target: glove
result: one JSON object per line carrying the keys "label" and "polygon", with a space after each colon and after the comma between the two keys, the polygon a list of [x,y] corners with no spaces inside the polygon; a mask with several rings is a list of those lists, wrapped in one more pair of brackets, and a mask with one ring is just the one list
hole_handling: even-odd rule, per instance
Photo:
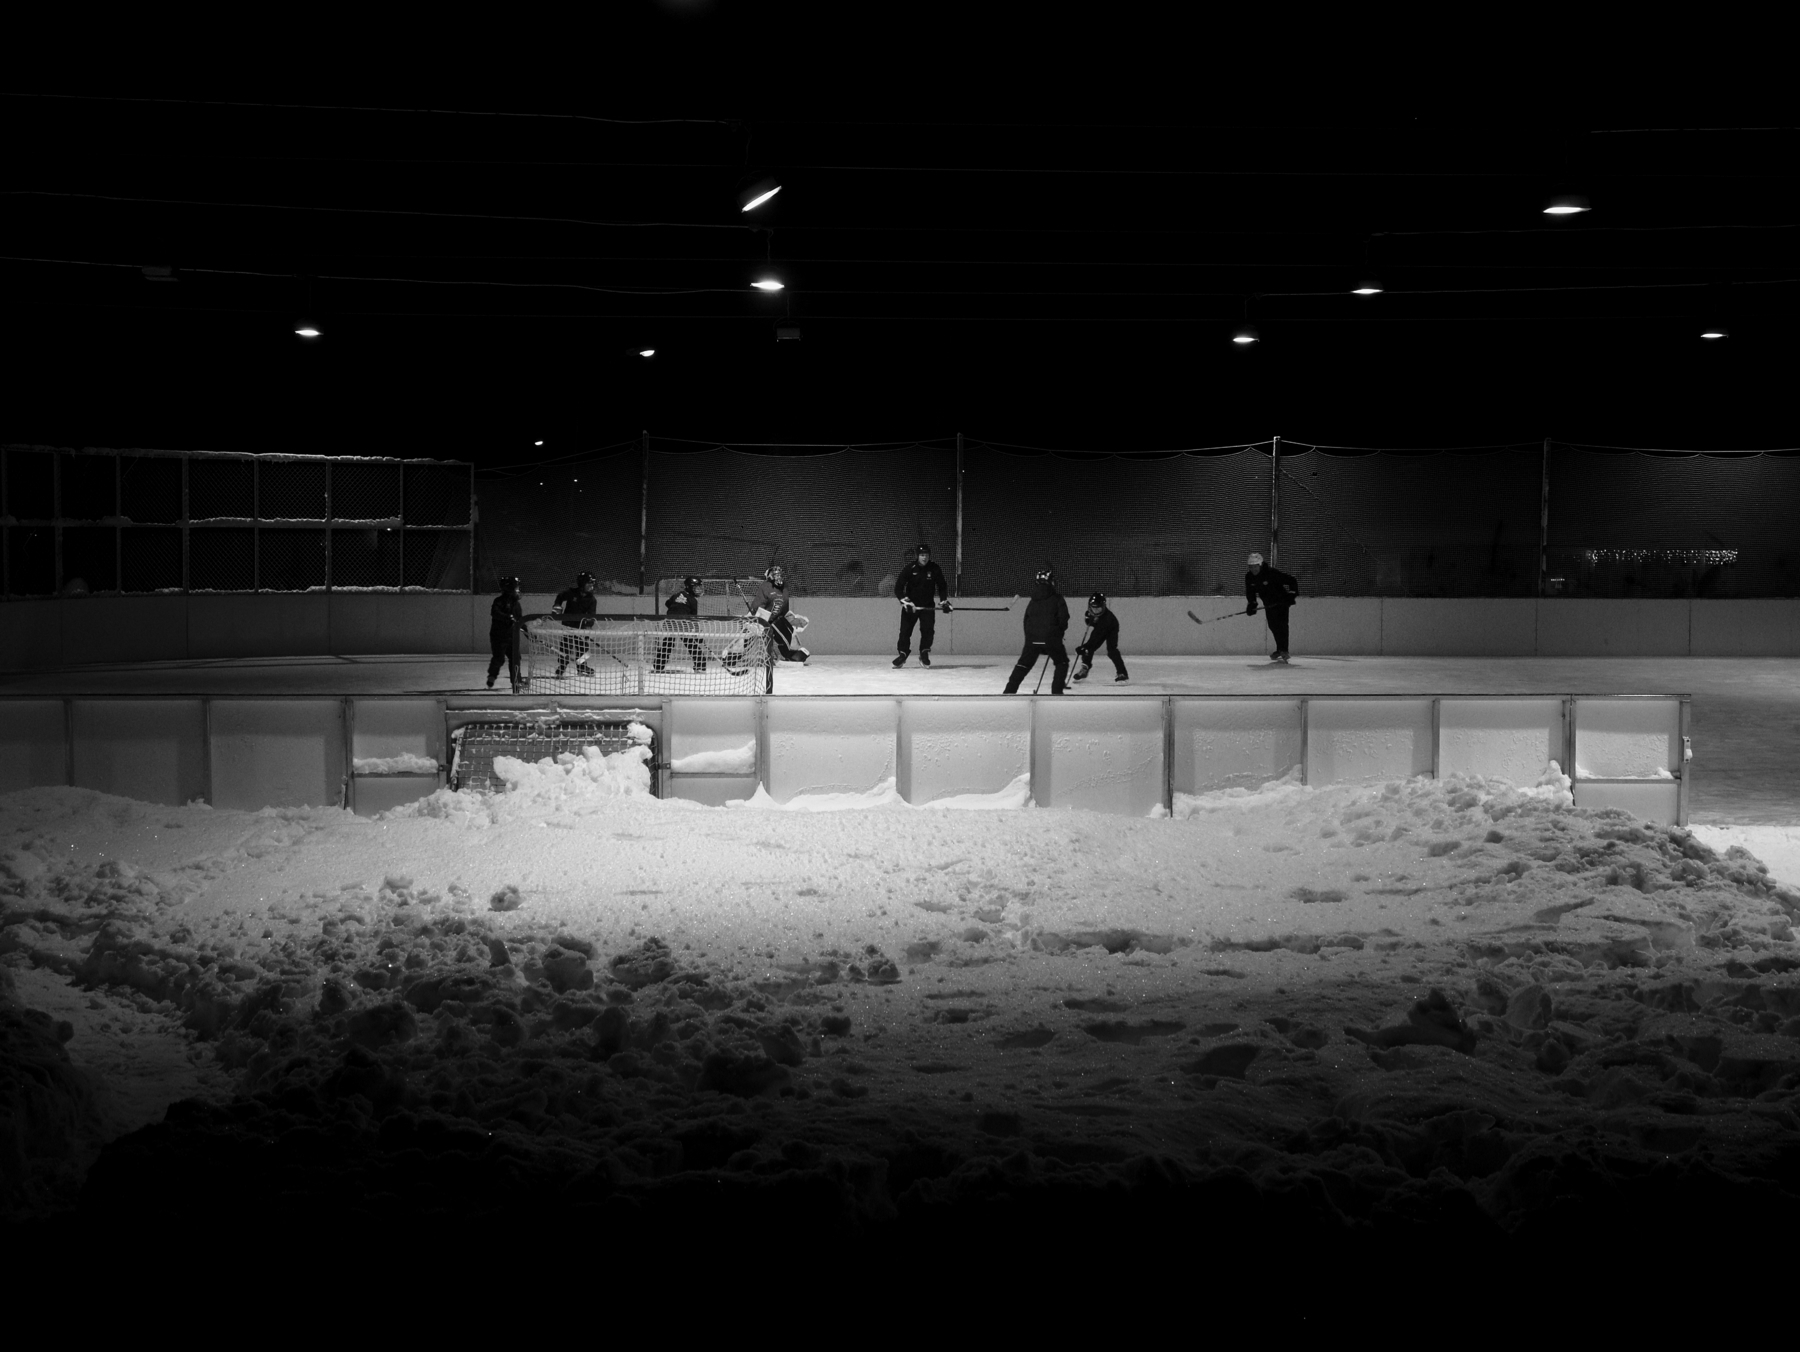
{"label": "glove", "polygon": [[947,614],[951,613],[953,608],[951,603],[947,600],[940,603],[939,608],[943,613]]}
{"label": "glove", "polygon": [[1254,616],[1257,612],[1257,608],[1255,604],[1251,603],[1244,613],[1248,616]]}

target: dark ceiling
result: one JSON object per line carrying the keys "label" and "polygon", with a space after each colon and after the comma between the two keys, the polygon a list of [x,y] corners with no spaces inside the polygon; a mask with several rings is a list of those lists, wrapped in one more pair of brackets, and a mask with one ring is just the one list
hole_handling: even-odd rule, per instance
{"label": "dark ceiling", "polygon": [[[499,57],[481,78],[399,60],[302,80],[203,60],[72,75],[13,59],[0,105],[10,157],[0,273],[9,299],[5,441],[440,454],[504,464],[657,434],[745,442],[879,442],[965,431],[994,443],[1138,451],[1263,439],[1417,447],[1537,439],[1722,449],[1794,445],[1795,129],[1730,114],[1681,85],[1648,99],[1546,103],[1524,97],[1459,97],[1455,69],[1406,97],[1283,75],[1168,83],[1164,33],[1141,29],[1083,70],[1081,33],[1061,34],[1059,67],[1036,78],[994,32],[932,66],[924,43],[886,42],[879,24],[818,37],[799,63],[795,37],[726,4],[645,6],[601,34],[607,56],[589,69],[550,48],[539,66]],[[738,213],[733,192],[752,170],[778,175],[784,191],[751,217]],[[741,55],[775,33],[789,54],[777,79],[747,80]],[[1557,221],[1540,209],[1559,190],[1587,194],[1593,211]],[[765,260],[788,284],[778,297],[748,287]],[[1243,351],[1228,336],[1247,317],[1263,340]],[[1385,295],[1347,294],[1365,272],[1379,276]],[[310,344],[291,332],[302,313],[325,332]],[[1704,343],[1699,325],[1717,318],[1731,337]],[[775,321],[792,317],[803,337],[778,343]]]}

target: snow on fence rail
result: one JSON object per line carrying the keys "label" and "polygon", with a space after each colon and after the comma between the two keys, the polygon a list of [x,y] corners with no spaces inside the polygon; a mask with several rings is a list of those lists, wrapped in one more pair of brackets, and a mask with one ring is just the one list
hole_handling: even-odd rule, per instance
{"label": "snow on fence rail", "polygon": [[532,701],[391,696],[0,696],[0,792],[42,785],[74,785],[161,804],[200,801],[231,808],[339,804],[368,815],[423,797],[449,781],[456,749],[471,730],[532,723],[600,726],[637,721],[652,729],[656,792],[714,805],[763,793],[781,805],[815,795],[887,792],[913,805],[1004,794],[1024,781],[1036,806],[1135,815],[1174,810],[1179,796],[1256,786],[1288,776],[1310,785],[1467,773],[1533,784],[1552,760],[1572,775],[1577,805],[1622,808],[1649,820],[1686,824],[1690,795],[1689,696],[1537,695],[1505,696],[1116,696],[1104,700],[974,697],[754,696]]}

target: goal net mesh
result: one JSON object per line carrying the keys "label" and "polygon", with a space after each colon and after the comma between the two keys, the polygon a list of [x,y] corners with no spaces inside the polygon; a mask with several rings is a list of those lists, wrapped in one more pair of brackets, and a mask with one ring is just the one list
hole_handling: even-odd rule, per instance
{"label": "goal net mesh", "polygon": [[[701,617],[739,617],[755,609],[755,597],[760,594],[759,579],[722,576],[709,576],[699,578],[698,612]],[[669,598],[683,589],[685,579],[680,577],[660,578],[656,584],[654,596],[654,613],[660,617],[666,613],[664,608]]]}
{"label": "goal net mesh", "polygon": [[711,694],[734,696],[772,691],[772,669],[767,628],[751,619],[703,617],[595,619],[573,629],[550,617],[529,617],[520,632],[521,674],[525,689],[533,693],[597,695]]}

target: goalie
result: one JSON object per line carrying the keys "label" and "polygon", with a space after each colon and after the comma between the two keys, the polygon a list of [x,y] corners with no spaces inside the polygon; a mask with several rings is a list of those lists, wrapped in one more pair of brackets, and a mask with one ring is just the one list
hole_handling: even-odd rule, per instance
{"label": "goalie", "polygon": [[766,570],[757,603],[750,617],[765,626],[772,655],[783,661],[796,661],[804,664],[810,659],[810,652],[796,642],[797,627],[803,629],[808,622],[804,617],[793,614],[785,585],[786,581],[785,568],[775,563]]}

